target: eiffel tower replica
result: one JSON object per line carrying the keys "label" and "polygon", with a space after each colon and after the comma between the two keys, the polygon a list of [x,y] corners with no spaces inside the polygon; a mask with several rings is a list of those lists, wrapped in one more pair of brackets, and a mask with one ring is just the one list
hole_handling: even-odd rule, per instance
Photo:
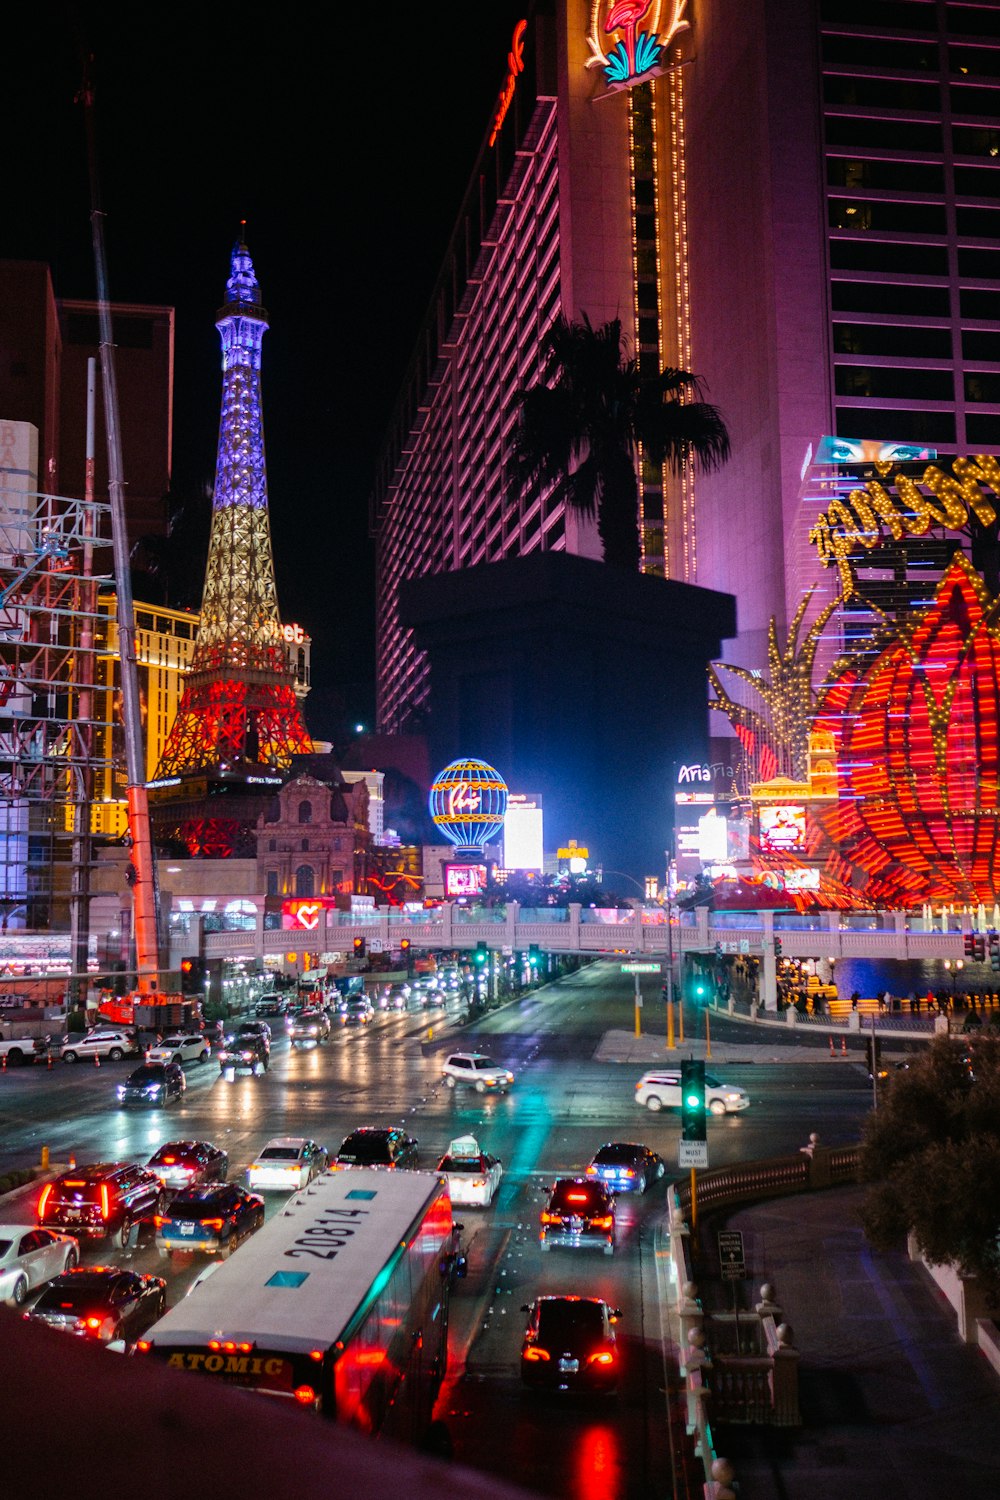
{"label": "eiffel tower replica", "polygon": [[261,396],[261,347],[269,323],[242,231],[233,249],[225,303],[216,320],[222,343],[223,388],[211,531],[199,629],[191,667],[185,679],[181,701],[150,790],[156,841],[185,844],[189,856],[216,858],[252,851],[246,840],[258,817],[292,769],[294,756],[311,753],[312,744],[303,719],[279,616],[270,533]]}

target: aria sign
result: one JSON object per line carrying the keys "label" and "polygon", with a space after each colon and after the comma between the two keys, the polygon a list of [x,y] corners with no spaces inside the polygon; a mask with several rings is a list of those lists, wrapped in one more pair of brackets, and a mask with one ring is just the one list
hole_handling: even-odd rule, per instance
{"label": "aria sign", "polygon": [[592,0],[587,41],[590,54],[585,64],[587,68],[601,68],[609,91],[615,91],[638,84],[662,73],[669,66],[669,45],[678,34],[691,28],[684,16],[688,0],[609,0]]}

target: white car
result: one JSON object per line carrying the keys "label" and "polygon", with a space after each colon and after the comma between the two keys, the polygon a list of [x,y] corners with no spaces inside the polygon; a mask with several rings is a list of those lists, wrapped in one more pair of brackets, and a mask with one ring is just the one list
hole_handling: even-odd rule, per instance
{"label": "white car", "polygon": [[280,1137],[269,1140],[247,1170],[247,1182],[250,1189],[256,1191],[276,1190],[290,1193],[306,1187],[312,1179],[328,1168],[328,1154],[325,1148],[310,1140],[299,1137]]}
{"label": "white car", "polygon": [[201,1033],[187,1033],[168,1036],[160,1043],[149,1049],[146,1060],[153,1063],[172,1063],[207,1062],[211,1055],[211,1044]]}
{"label": "white car", "polygon": [[117,1061],[138,1051],[134,1035],[122,1028],[97,1028],[83,1035],[70,1038],[61,1045],[60,1056],[66,1064],[98,1058]]}
{"label": "white car", "polygon": [[502,1178],[502,1165],[499,1159],[482,1150],[475,1137],[466,1136],[450,1141],[447,1154],[438,1162],[437,1171],[447,1177],[449,1192],[453,1205],[489,1207]]}
{"label": "white car", "polygon": [[30,1292],[79,1264],[79,1242],[75,1237],[32,1225],[0,1224],[0,1299],[14,1307],[20,1307]]}
{"label": "white car", "polygon": [[[635,1085],[635,1102],[655,1112],[665,1108],[681,1108],[681,1069],[669,1068],[647,1072]],[[712,1114],[717,1116],[742,1111],[750,1106],[750,1097],[742,1087],[726,1084],[706,1072],[705,1077],[705,1107]]]}
{"label": "white car", "polygon": [[506,1092],[514,1083],[514,1074],[486,1056],[478,1053],[456,1053],[448,1056],[442,1069],[445,1086],[454,1089],[459,1082],[472,1087],[479,1093],[490,1091]]}

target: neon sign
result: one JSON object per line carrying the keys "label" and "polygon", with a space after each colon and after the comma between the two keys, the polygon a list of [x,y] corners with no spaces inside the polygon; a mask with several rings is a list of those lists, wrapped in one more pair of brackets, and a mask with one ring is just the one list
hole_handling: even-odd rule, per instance
{"label": "neon sign", "polygon": [[488,873],[486,865],[449,863],[444,866],[444,883],[445,895],[450,898],[468,897],[481,893],[487,885]]}
{"label": "neon sign", "polygon": [[528,24],[526,19],[519,20],[514,29],[511,46],[507,59],[508,71],[504,86],[499,97],[496,114],[489,139],[490,147],[494,145],[513,101],[518,75],[524,72],[524,39]]}
{"label": "neon sign", "polygon": [[508,789],[501,775],[483,760],[467,759],[453,762],[436,777],[430,789],[429,810],[433,821],[440,831],[462,851],[480,853],[485,845],[502,829],[508,801]]}
{"label": "neon sign", "polygon": [[309,931],[314,931],[319,927],[324,911],[335,906],[335,901],[330,898],[293,898],[282,901],[282,925],[286,930],[291,929]]}
{"label": "neon sign", "polygon": [[[663,72],[668,65],[668,48],[676,35],[691,28],[684,16],[688,0],[611,0],[592,0],[589,29],[586,38],[590,54],[585,64],[587,68],[601,67],[609,90],[614,91],[637,84]],[[638,29],[644,20],[647,28]]]}

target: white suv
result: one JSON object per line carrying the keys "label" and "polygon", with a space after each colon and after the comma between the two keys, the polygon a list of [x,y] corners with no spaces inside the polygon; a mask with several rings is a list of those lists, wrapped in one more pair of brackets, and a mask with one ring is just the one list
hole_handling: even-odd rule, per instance
{"label": "white suv", "polygon": [[[655,1112],[665,1108],[681,1108],[681,1072],[679,1068],[666,1068],[646,1072],[635,1086],[635,1102]],[[740,1111],[749,1107],[750,1097],[742,1087],[729,1085],[706,1073],[705,1078],[705,1104],[709,1112],[719,1116]]]}
{"label": "white suv", "polygon": [[459,1083],[467,1084],[480,1093],[495,1089],[503,1094],[513,1085],[514,1077],[512,1072],[483,1055],[476,1053],[450,1054],[443,1067],[444,1084],[451,1089]]}
{"label": "white suv", "polygon": [[71,1038],[62,1044],[60,1054],[63,1061],[69,1063],[96,1057],[116,1061],[138,1051],[134,1036],[123,1029],[111,1028],[97,1028],[81,1036]]}

